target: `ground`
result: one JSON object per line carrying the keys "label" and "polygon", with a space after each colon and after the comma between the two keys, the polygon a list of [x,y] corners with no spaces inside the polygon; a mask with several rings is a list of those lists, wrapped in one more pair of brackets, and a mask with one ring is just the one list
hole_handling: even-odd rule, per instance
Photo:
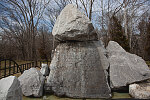
{"label": "ground", "polygon": [[[79,99],[65,98],[60,98],[56,96],[52,95],[47,95],[45,96],[41,97],[43,98],[36,98],[24,97],[23,95],[23,100],[83,100],[84,99]],[[120,93],[114,92],[113,94],[113,98],[111,99],[116,99],[121,98],[119,99],[124,98],[131,98],[129,94],[127,93]],[[105,100],[103,99],[85,99],[88,100]],[[45,98],[46,99],[44,99],[44,98]]]}

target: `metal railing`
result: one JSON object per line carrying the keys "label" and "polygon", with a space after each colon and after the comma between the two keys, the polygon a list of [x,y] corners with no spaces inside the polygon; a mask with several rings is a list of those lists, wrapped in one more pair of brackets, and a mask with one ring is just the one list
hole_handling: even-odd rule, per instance
{"label": "metal railing", "polygon": [[10,59],[0,59],[0,79],[8,76],[13,75],[17,73],[21,73],[21,74],[26,70],[30,69],[32,67],[37,67],[41,68],[41,64],[43,63],[50,64],[50,61],[31,61],[28,63],[20,64],[20,65],[15,62],[14,60]]}

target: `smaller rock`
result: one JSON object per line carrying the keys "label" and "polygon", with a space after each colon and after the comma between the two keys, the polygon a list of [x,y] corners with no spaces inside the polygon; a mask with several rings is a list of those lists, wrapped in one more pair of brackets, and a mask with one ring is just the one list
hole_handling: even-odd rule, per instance
{"label": "smaller rock", "polygon": [[42,67],[40,71],[44,76],[48,76],[50,71],[48,65],[47,64],[43,64],[42,62]]}
{"label": "smaller rock", "polygon": [[150,83],[141,83],[137,84],[133,84],[129,85],[129,94],[133,97],[139,99],[150,99]]}
{"label": "smaller rock", "polygon": [[26,96],[28,96],[41,97],[43,94],[43,88],[44,86],[45,78],[40,71],[35,68],[31,68],[28,70],[24,71],[24,73],[18,78],[20,82],[23,94]]}
{"label": "smaller rock", "polygon": [[109,68],[110,84],[111,88],[114,90],[121,90],[128,85],[137,82],[141,82],[146,80],[150,78],[150,71],[147,65],[144,60],[140,57],[134,54],[129,53],[124,50],[118,43],[114,41],[110,41],[108,44],[107,48],[108,54],[108,58],[110,66]]}
{"label": "smaller rock", "polygon": [[9,76],[9,77],[1,79],[0,82],[0,100],[22,100],[22,93],[20,83],[18,79],[16,78],[18,77],[13,76]]}
{"label": "smaller rock", "polygon": [[95,31],[91,21],[90,20],[87,16],[80,12],[76,6],[71,4],[70,4],[66,6],[61,12],[59,16],[58,16],[54,26],[53,29],[52,33],[56,40],[63,41],[83,41],[94,40],[98,40],[98,37],[96,32]]}

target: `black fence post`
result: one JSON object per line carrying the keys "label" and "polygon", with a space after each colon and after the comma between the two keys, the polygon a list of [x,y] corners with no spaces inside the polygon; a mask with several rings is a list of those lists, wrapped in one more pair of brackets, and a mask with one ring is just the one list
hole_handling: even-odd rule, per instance
{"label": "black fence post", "polygon": [[6,77],[6,64],[7,60],[5,60],[5,65],[4,69],[5,67],[4,72],[4,77]]}
{"label": "black fence post", "polygon": [[37,59],[35,62],[35,67],[39,66],[37,64]]}
{"label": "black fence post", "polygon": [[13,74],[15,74],[15,61],[14,63],[13,70]]}
{"label": "black fence post", "polygon": [[24,71],[22,64],[20,65],[21,67],[23,73]]}
{"label": "black fence post", "polygon": [[21,65],[18,66],[20,66],[20,70],[21,74],[23,73],[23,69]]}
{"label": "black fence post", "polygon": [[28,64],[27,62],[26,66],[27,64],[27,69],[29,69]]}
{"label": "black fence post", "polygon": [[9,61],[9,75],[11,75],[11,61]]}
{"label": "black fence post", "polygon": [[19,73],[18,69],[19,67],[19,65],[17,65],[17,73]]}
{"label": "black fence post", "polygon": [[25,64],[23,64],[24,68],[25,71],[26,69]]}

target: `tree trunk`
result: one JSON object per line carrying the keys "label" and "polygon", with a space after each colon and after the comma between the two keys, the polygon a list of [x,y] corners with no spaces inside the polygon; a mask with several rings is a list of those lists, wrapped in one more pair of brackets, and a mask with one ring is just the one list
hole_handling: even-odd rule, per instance
{"label": "tree trunk", "polygon": [[127,1],[124,1],[124,22],[125,34],[125,35],[128,40],[128,30],[127,27],[128,29],[127,20]]}

